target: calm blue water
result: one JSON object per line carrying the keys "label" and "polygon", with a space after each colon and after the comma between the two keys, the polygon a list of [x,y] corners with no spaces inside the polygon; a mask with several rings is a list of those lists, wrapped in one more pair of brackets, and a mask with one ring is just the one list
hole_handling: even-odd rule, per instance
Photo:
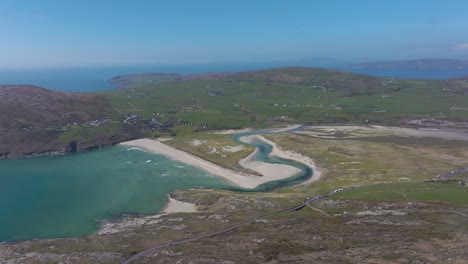
{"label": "calm blue water", "polygon": [[[31,84],[54,90],[77,92],[81,92],[107,90],[115,88],[107,81],[116,76],[128,74],[164,72],[169,73],[192,74],[198,73],[215,72],[243,71],[285,66],[296,66],[296,64],[281,63],[277,63],[226,64],[197,64],[175,65],[160,65],[113,67],[89,68],[54,69],[32,70],[0,70],[0,84]],[[441,79],[468,76],[468,69],[456,70],[359,70],[340,68],[347,71],[383,77],[414,78],[418,78]],[[314,66],[312,65],[302,64],[297,66]]]}
{"label": "calm blue water", "polygon": [[269,68],[279,66],[279,64],[271,63],[253,63],[251,64],[195,64],[173,65],[157,65],[114,67],[86,68],[45,69],[29,70],[0,70],[0,84],[17,84],[30,84],[54,90],[73,92],[84,92],[105,90],[109,90],[114,88],[108,81],[115,76],[131,74],[148,73],[168,73],[191,74],[214,72],[220,72],[243,71]]}
{"label": "calm blue water", "polygon": [[0,160],[0,241],[37,238],[65,237],[82,236],[92,233],[98,229],[101,224],[96,220],[116,217],[112,214],[126,212],[157,213],[166,205],[168,194],[178,189],[187,189],[201,186],[211,188],[233,188],[225,182],[198,169],[169,159],[161,155],[152,154],[133,148],[118,146],[112,148],[75,155],[13,160]]}
{"label": "calm blue water", "polygon": [[[311,177],[313,171],[305,165],[292,161],[268,156],[272,149],[270,145],[258,141],[251,143],[260,150],[254,159],[265,162],[287,164],[299,168],[301,172],[287,179],[263,184],[253,190],[244,190],[230,185],[218,178],[209,175],[198,169],[169,159],[163,156],[146,152],[139,149],[120,146],[102,150],[66,156],[47,157],[30,159],[0,160],[0,241],[39,238],[71,237],[88,235],[97,230],[101,224],[96,220],[117,217],[113,214],[125,212],[158,213],[167,202],[167,195],[175,190],[197,187],[220,188],[243,192],[252,191],[268,191],[281,187],[298,183]],[[235,141],[240,142],[239,138],[245,135],[271,133],[267,131],[253,131],[232,136]]]}

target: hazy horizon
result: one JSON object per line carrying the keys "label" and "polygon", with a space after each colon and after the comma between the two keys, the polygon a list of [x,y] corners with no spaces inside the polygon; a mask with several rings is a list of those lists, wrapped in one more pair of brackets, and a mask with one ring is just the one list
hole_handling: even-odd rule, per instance
{"label": "hazy horizon", "polygon": [[4,38],[0,45],[0,69],[83,67],[104,67],[137,65],[219,63],[264,63],[278,61],[291,61],[317,57],[353,62],[359,61],[400,60],[426,58],[468,58],[468,38],[466,34],[468,22],[464,10],[468,10],[468,2],[455,0],[447,3],[426,0],[381,2],[364,0],[347,3],[340,1],[296,1],[287,3],[280,1],[245,1],[226,2],[206,0],[196,1],[141,1],[131,4],[126,1],[91,1],[69,2],[53,0],[37,1],[17,1],[7,0],[0,3],[1,16],[0,33]]}

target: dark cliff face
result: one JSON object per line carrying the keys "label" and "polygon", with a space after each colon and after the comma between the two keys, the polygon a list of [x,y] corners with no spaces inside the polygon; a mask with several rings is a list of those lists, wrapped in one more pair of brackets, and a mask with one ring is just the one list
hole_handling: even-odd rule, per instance
{"label": "dark cliff face", "polygon": [[72,141],[71,143],[70,141],[69,148],[69,152],[72,153],[76,153],[78,148],[77,147],[78,143],[77,145],[77,141]]}
{"label": "dark cliff face", "polygon": [[119,130],[118,134],[108,135],[96,133],[86,137],[78,135],[86,140],[73,140],[66,142],[60,139],[62,132],[52,131],[29,131],[27,132],[19,131],[0,132],[0,159],[13,158],[22,158],[44,156],[49,156],[62,155],[88,151],[113,146],[121,142],[140,138],[146,136],[135,129]]}
{"label": "dark cliff face", "polygon": [[[73,141],[69,143],[63,143],[61,144],[53,143],[47,146],[43,144],[38,145],[24,146],[20,149],[13,147],[8,151],[0,151],[0,159],[30,158],[35,157],[50,156],[54,156],[70,154],[95,150],[113,146],[118,144],[121,142],[129,140],[136,139],[136,137],[120,137],[116,138],[107,140],[98,140],[94,142],[83,142]],[[2,146],[3,148],[6,146]]]}

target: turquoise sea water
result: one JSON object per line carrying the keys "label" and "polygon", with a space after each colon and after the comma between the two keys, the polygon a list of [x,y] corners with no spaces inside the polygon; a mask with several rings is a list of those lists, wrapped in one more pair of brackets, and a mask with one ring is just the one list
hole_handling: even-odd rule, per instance
{"label": "turquoise sea water", "polygon": [[183,189],[203,186],[210,188],[233,188],[220,179],[208,175],[202,171],[162,156],[127,147],[118,146],[113,148],[67,156],[14,160],[0,160],[0,241],[39,238],[82,236],[92,233],[98,229],[101,224],[96,220],[117,217],[113,214],[124,212],[157,213],[167,204],[167,194],[177,189]]}
{"label": "turquoise sea water", "polygon": [[[158,213],[167,202],[167,194],[175,190],[197,187],[222,188],[240,190],[195,168],[171,160],[162,156],[124,147],[115,147],[110,149],[61,157],[50,157],[21,160],[0,160],[0,241],[37,238],[82,236],[93,233],[101,226],[97,220],[112,218],[123,212]],[[34,84],[58,90],[71,91],[91,91],[112,89],[106,81],[115,75],[146,72],[167,72],[194,73],[212,71],[210,64],[203,68],[187,65],[183,67],[126,68],[62,70],[39,72],[32,71],[0,72],[0,84]],[[260,142],[253,142],[260,151],[255,159],[273,163],[285,163],[302,169],[300,173],[288,179],[264,184],[258,187],[255,191],[267,191],[283,186],[298,183],[310,177],[312,172],[304,165],[291,161],[267,157],[272,147]],[[359,72],[381,76],[432,78],[445,78],[466,75],[464,71],[433,72],[429,71],[410,72],[406,71]],[[268,68],[263,65],[236,65],[236,67],[216,67],[217,71],[246,70],[260,68]],[[255,134],[259,132],[249,132],[232,137],[237,141],[242,135]]]}
{"label": "turquoise sea water", "polygon": [[[263,162],[287,164],[299,168],[301,172],[287,179],[262,184],[254,190],[242,190],[191,166],[171,160],[163,156],[150,153],[137,148],[119,146],[97,151],[66,156],[0,161],[0,241],[40,238],[75,237],[91,234],[101,226],[98,220],[117,217],[123,213],[156,213],[162,210],[167,202],[167,195],[175,190],[200,187],[229,189],[239,191],[269,191],[282,186],[296,184],[311,177],[312,173],[311,169],[301,163],[268,156],[273,147],[261,141],[251,143],[259,149],[255,159]],[[270,131],[254,131],[234,135],[233,139],[241,144],[240,138],[245,135],[271,133]]]}

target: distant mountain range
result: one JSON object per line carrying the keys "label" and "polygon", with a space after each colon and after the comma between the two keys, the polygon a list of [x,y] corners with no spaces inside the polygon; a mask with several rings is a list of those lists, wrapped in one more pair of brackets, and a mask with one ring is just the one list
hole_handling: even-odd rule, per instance
{"label": "distant mountain range", "polygon": [[468,68],[468,60],[446,59],[418,59],[416,60],[394,61],[387,61],[367,62],[348,65],[348,68],[353,69],[464,69]]}

